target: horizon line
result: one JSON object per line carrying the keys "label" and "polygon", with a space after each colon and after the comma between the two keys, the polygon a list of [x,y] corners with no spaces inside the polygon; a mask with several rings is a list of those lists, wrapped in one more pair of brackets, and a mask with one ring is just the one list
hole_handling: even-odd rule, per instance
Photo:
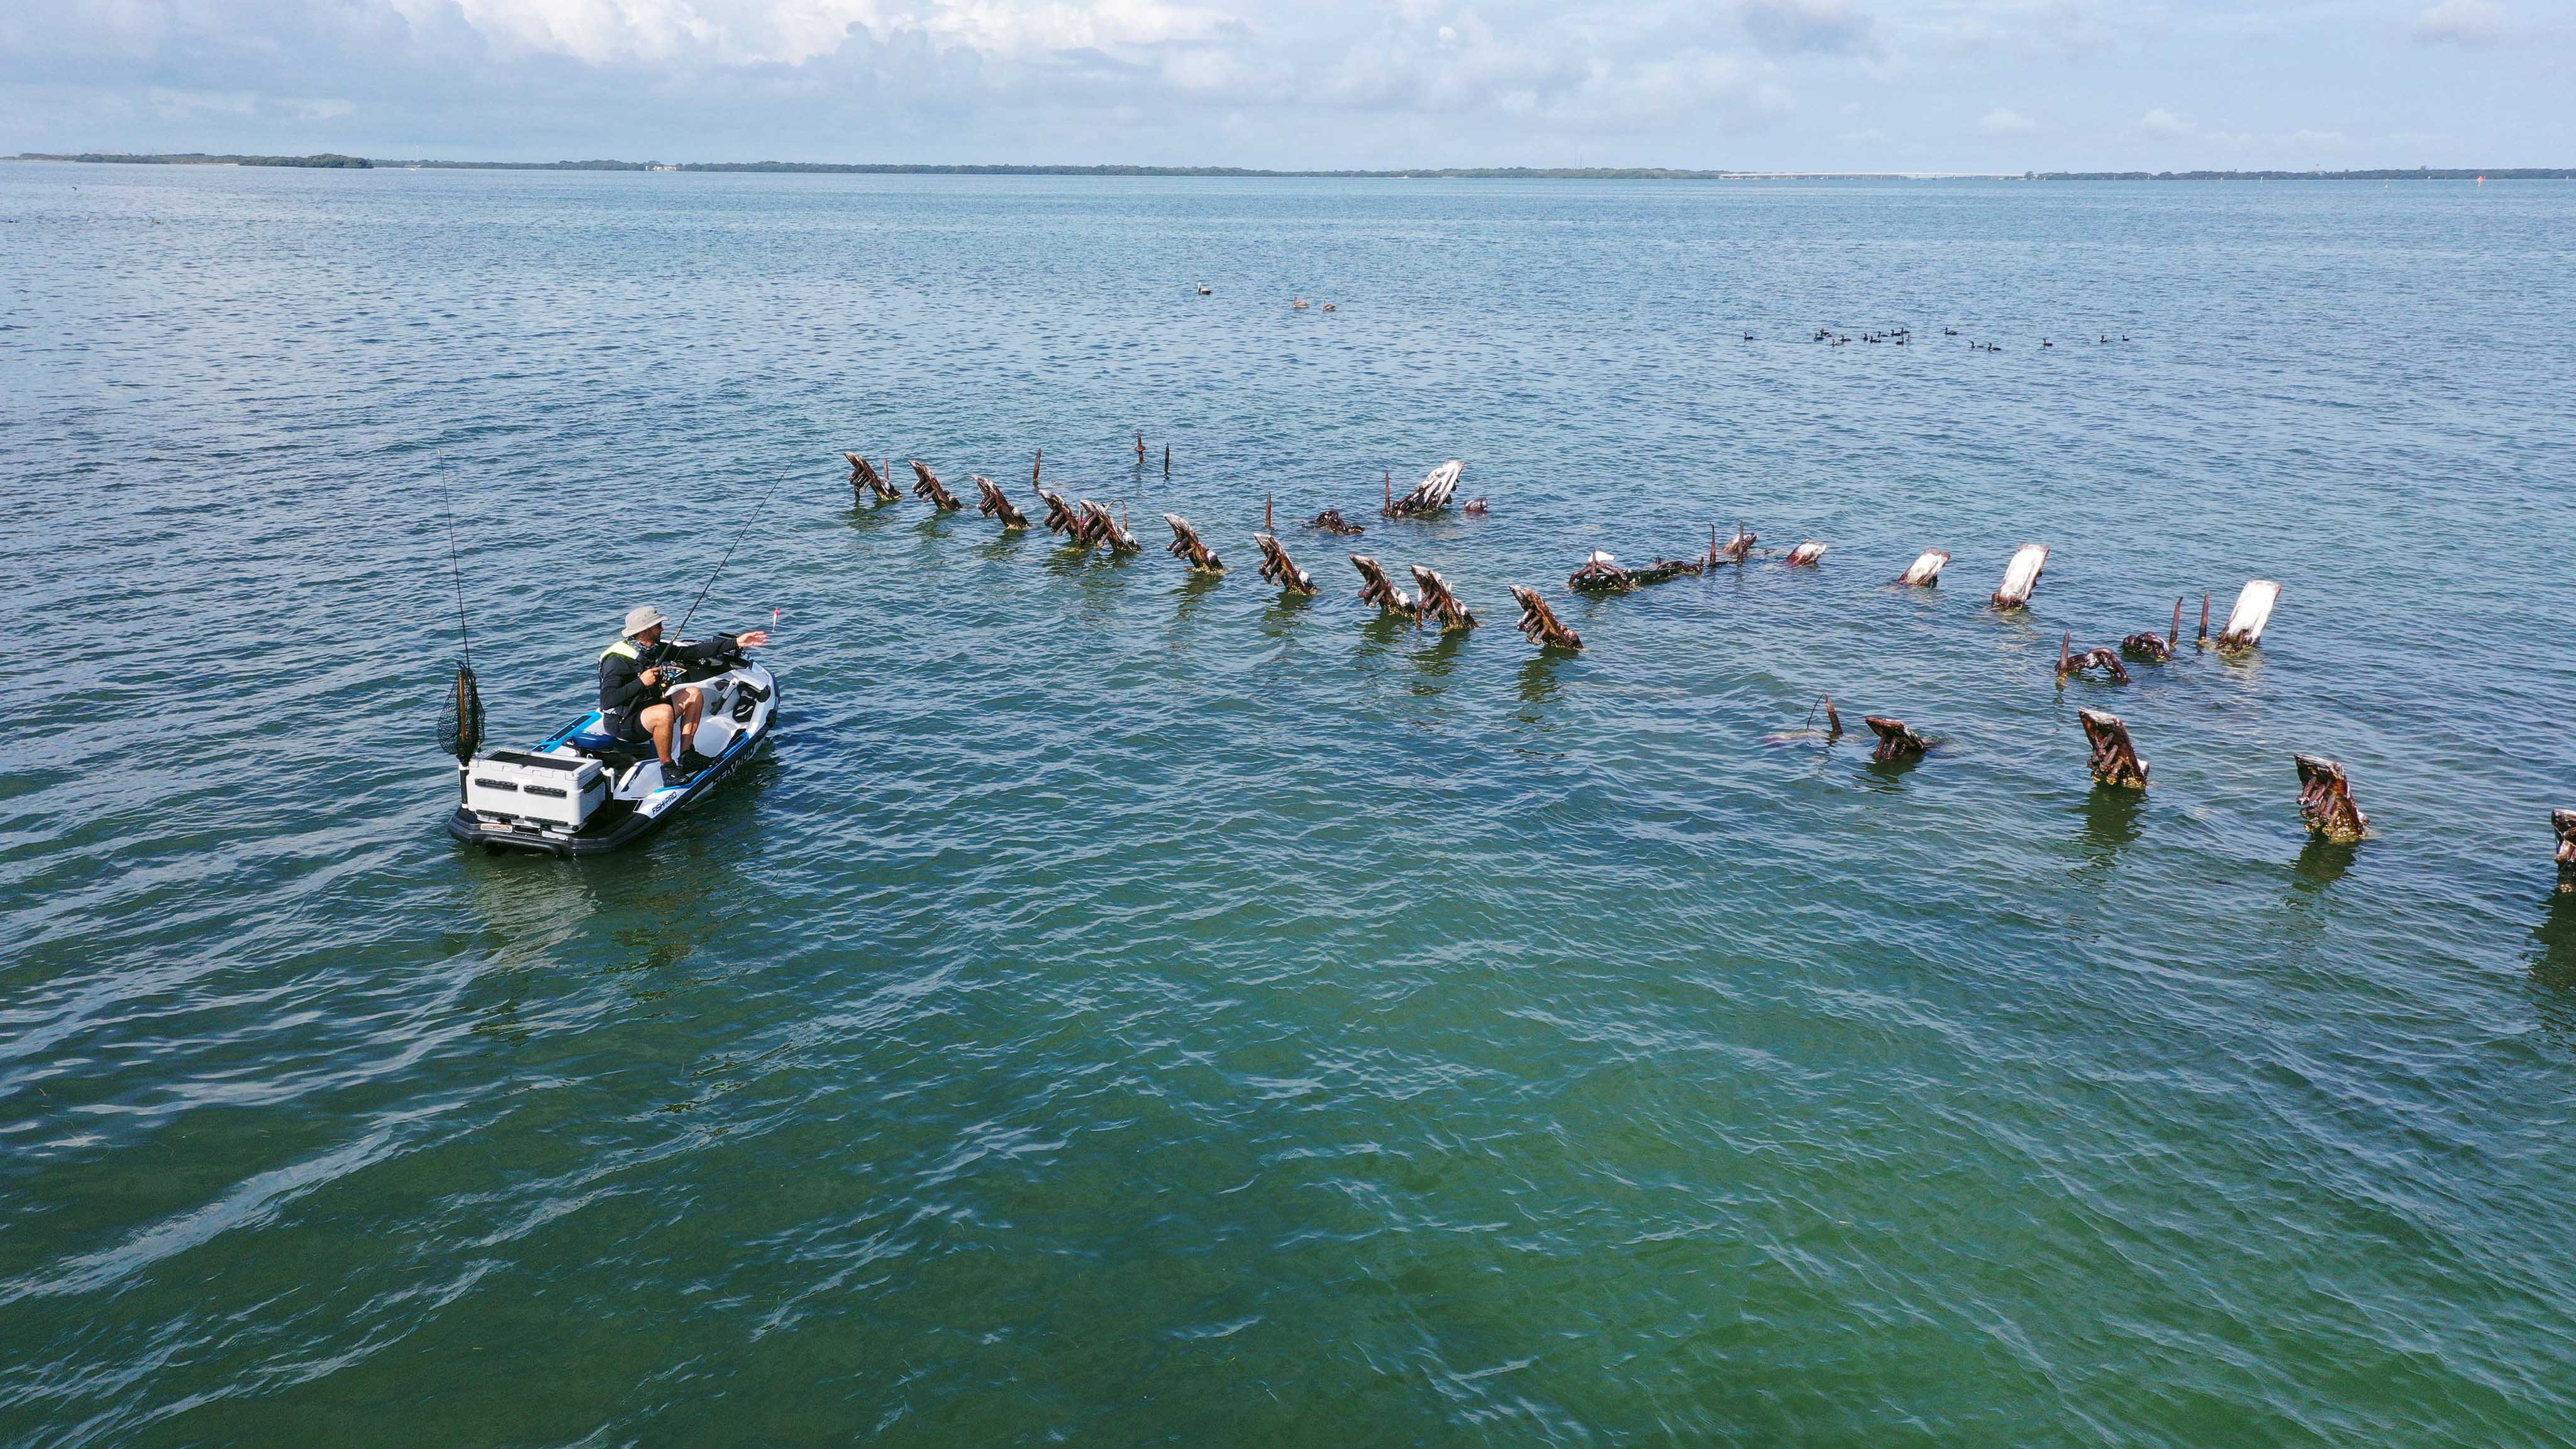
{"label": "horizon line", "polygon": [[540,161],[474,161],[427,158],[372,158],[330,151],[299,156],[216,153],[23,152],[8,160],[93,164],[265,166],[310,169],[530,170],[731,174],[1006,175],[1316,179],[1399,179],[1785,180],[1792,179],[1911,180],[2489,180],[2576,179],[2576,167],[2432,167],[2327,169],[2064,170],[2049,171],[1709,169],[1654,167],[1533,167],[1307,168],[1293,169],[1129,164],[733,162],[670,162],[603,159]]}

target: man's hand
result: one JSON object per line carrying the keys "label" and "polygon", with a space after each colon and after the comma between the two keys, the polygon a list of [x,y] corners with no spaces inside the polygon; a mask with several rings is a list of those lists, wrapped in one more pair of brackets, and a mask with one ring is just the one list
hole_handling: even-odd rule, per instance
{"label": "man's hand", "polygon": [[754,648],[766,645],[769,639],[768,631],[752,630],[736,636],[737,644],[745,648]]}

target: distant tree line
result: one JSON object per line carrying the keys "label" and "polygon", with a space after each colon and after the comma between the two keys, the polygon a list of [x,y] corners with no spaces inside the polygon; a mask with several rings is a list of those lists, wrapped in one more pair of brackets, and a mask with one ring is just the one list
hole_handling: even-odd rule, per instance
{"label": "distant tree line", "polygon": [[2196,180],[2258,180],[2503,180],[2576,179],[2576,168],[2421,168],[2328,171],[2308,171],[2066,172],[2026,173],[2027,179],[2087,181]]}
{"label": "distant tree line", "polygon": [[366,158],[336,153],[322,153],[296,157],[216,154],[206,153],[90,153],[68,154],[24,153],[10,159],[77,162],[100,164],[219,165],[369,169],[375,164]]}

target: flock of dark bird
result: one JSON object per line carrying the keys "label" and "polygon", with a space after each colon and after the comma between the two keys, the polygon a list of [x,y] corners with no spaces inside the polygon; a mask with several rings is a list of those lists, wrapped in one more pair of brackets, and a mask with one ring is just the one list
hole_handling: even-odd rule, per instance
{"label": "flock of dark bird", "polygon": [[[1587,595],[1615,595],[1772,556],[1789,568],[1820,568],[1828,545],[1810,538],[1784,551],[1758,549],[1759,536],[1741,525],[1725,540],[1712,528],[1706,553],[1624,569],[1611,554],[1595,550],[1568,578],[1568,589]],[[1370,554],[1347,555],[1360,579],[1359,600],[1422,626],[1436,621],[1441,630],[1473,630],[1480,623],[1436,570],[1410,565],[1410,593]],[[1034,463],[1029,487],[1044,509],[1044,526],[1076,548],[1129,556],[1143,551],[1123,512],[1091,499],[1069,500],[1043,483],[1043,453]],[[2368,834],[2368,819],[2353,801],[2344,769],[2335,760],[2296,754],[2302,820],[2319,839],[2353,843]],[[2178,598],[2168,630],[2133,633],[2114,647],[2074,650],[2071,632],[2061,639],[2057,681],[2089,676],[2114,685],[2130,682],[2127,662],[2154,665],[2170,661],[2178,651],[2185,601]],[[2088,707],[2077,712],[2091,750],[2091,772],[2100,786],[2118,790],[2145,790],[2150,772],[2118,716]],[[2195,646],[2232,656],[2257,648],[2282,590],[2273,580],[2246,583],[2223,629],[2211,636],[2211,596],[2204,594]],[[1465,465],[1455,460],[1442,464],[1400,498],[1387,478],[1383,519],[1430,519],[1451,508]],[[1515,626],[1542,651],[1580,652],[1584,642],[1533,588],[1509,585],[1520,612]],[[1989,603],[2002,614],[2027,610],[2051,550],[2028,543],[2016,551]],[[1265,528],[1254,536],[1263,579],[1290,593],[1312,597],[1320,587],[1277,537],[1265,505]],[[1872,759],[1894,763],[1920,758],[1937,745],[1896,717],[1866,716],[1865,724],[1878,736]],[[856,504],[867,508],[901,501],[890,460],[881,468],[857,452],[845,452]],[[1198,574],[1223,575],[1227,566],[1187,519],[1164,513],[1172,538],[1165,550]],[[979,513],[1009,530],[1030,527],[1030,520],[994,481],[978,474]],[[2561,891],[2576,892],[2576,810],[2552,814]],[[944,513],[965,507],[927,464],[912,460],[913,494]],[[1904,587],[1933,587],[1952,558],[1945,550],[1927,549],[1893,582]],[[1366,532],[1333,508],[1303,522],[1308,529],[1346,538]],[[1821,700],[1827,742],[1844,732],[1831,697]],[[1863,339],[1905,345],[1905,329]],[[1460,506],[1471,517],[1488,511],[1480,497]],[[1148,462],[1142,433],[1134,443],[1138,467]]]}

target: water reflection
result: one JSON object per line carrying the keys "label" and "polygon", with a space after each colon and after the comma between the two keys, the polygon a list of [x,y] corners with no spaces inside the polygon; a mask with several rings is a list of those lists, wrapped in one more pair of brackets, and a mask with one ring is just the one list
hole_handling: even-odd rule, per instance
{"label": "water reflection", "polygon": [[2144,790],[2121,788],[2097,783],[2090,791],[2082,807],[2084,845],[2095,866],[2108,867],[2141,836],[2147,797]]}
{"label": "water reflection", "polygon": [[2333,841],[2313,834],[2292,867],[2293,890],[2303,893],[2315,893],[2338,882],[2350,868],[2357,856],[2358,843]]}
{"label": "water reflection", "polygon": [[2534,945],[2529,968],[2534,1006],[2543,1029],[2560,1045],[2576,1051],[2576,892],[2555,889],[2543,903],[2540,918],[2533,931]]}

